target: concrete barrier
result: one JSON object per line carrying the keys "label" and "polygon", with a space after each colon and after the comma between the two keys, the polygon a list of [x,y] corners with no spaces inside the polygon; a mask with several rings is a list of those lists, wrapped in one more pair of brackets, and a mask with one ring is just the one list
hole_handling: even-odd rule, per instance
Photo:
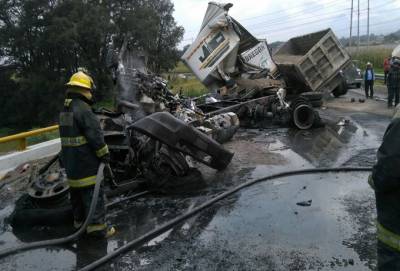
{"label": "concrete barrier", "polygon": [[22,164],[39,159],[51,156],[56,154],[60,151],[61,147],[60,138],[52,140],[30,146],[24,151],[16,152],[0,156],[0,180],[4,174]]}

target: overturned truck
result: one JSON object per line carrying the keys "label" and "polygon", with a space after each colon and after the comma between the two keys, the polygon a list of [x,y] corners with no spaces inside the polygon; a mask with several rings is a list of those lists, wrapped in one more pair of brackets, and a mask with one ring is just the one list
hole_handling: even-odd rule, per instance
{"label": "overturned truck", "polygon": [[351,63],[351,58],[330,29],[291,39],[280,47],[276,53],[272,55],[266,40],[258,40],[237,21],[227,14],[232,5],[210,2],[201,26],[200,31],[196,39],[183,55],[182,60],[193,72],[196,76],[210,91],[216,101],[198,106],[209,114],[215,112],[222,112],[227,107],[239,115],[240,119],[253,118],[269,118],[293,124],[300,129],[307,129],[319,122],[318,112],[313,109],[322,105],[323,93],[332,93],[336,96],[343,95],[346,91],[343,87],[345,80],[339,71]]}

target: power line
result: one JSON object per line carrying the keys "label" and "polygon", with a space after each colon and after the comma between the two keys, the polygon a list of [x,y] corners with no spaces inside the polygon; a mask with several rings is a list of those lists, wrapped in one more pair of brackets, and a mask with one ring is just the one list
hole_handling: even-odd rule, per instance
{"label": "power line", "polygon": [[[316,20],[307,22],[307,21],[303,23],[294,25],[294,26],[285,27],[284,31],[298,28],[301,26],[310,25],[314,24],[319,23],[322,21],[331,20],[336,18],[336,20],[342,18],[340,17],[335,16],[323,17],[319,17],[315,16],[312,18],[319,18]],[[263,29],[263,31],[258,33],[255,33],[255,35],[268,34],[282,32],[282,30],[274,31],[274,29],[266,29],[261,26],[257,26],[259,27],[247,28],[251,31],[249,32],[254,31],[258,29]],[[380,7],[379,9],[384,12],[386,11],[390,11],[399,10],[400,8],[391,9],[387,9],[387,7]],[[193,41],[194,37],[190,38],[189,38],[182,40],[185,41]],[[303,21],[309,19],[311,19],[311,17],[306,17],[308,18],[304,18],[301,20],[297,20],[299,21]],[[332,14],[336,14],[336,12],[335,13],[331,12],[323,14],[325,15]],[[338,10],[337,13],[339,16],[341,12],[342,14],[343,12],[344,11],[339,12]],[[280,24],[286,23],[286,21],[282,21]],[[288,18],[292,19],[292,16]],[[346,9],[343,11],[347,10],[349,9]],[[269,25],[272,26],[273,24]]]}
{"label": "power line", "polygon": [[[279,32],[284,31],[291,30],[304,26],[309,25],[313,25],[318,24],[322,21],[330,20],[335,19],[332,21],[336,21],[338,19],[343,19],[340,17],[338,17],[334,16],[336,17],[320,18],[319,19],[312,21],[306,22],[299,24],[294,25],[289,27],[285,27],[285,29],[283,30],[263,29],[265,30],[262,32],[261,33],[275,32]],[[256,35],[259,34],[259,33],[256,33]]]}
{"label": "power line", "polygon": [[[295,10],[301,7],[304,7],[304,2],[302,5],[294,6],[294,7],[277,10],[276,10],[272,12],[266,13],[259,15],[246,18],[241,19],[241,21],[245,21],[254,19],[264,17],[268,15],[276,15],[280,16],[282,12],[284,12],[290,10]],[[327,3],[327,5],[329,5],[333,3],[337,3],[338,1],[339,0],[334,0],[332,1]]]}
{"label": "power line", "polygon": [[[302,20],[311,18],[315,18],[317,16],[308,17],[304,17],[305,13],[300,13],[299,15],[287,17],[290,19],[282,21],[282,18],[272,21],[264,21],[270,25],[272,25],[276,24],[273,22],[277,22],[277,24],[279,24],[289,22],[293,20],[300,20],[295,18],[299,17],[301,21]],[[370,7],[370,9],[374,9],[376,11],[387,12],[395,10],[400,8],[391,9],[387,9],[387,6],[378,6],[376,7]],[[341,9],[324,13],[319,13],[319,17],[321,15],[335,14],[339,14],[349,10],[351,8],[343,8],[345,9]],[[360,15],[363,14],[368,14],[368,8],[362,9],[360,5]],[[252,25],[245,25],[246,27],[250,27],[260,25],[264,22],[262,22]],[[353,13],[355,12],[353,8]]]}
{"label": "power line", "polygon": [[[312,22],[307,21],[308,19],[312,19],[316,18],[318,22],[320,21],[327,20],[331,19],[338,18],[337,16],[329,16],[325,17],[321,16],[315,16],[311,17],[308,17],[297,20],[297,23],[305,22],[301,25],[312,23],[314,23],[314,21]],[[342,15],[346,16],[345,11],[350,9],[346,8],[348,9],[340,10],[342,11],[331,12],[323,14],[324,15],[335,14],[339,15],[344,14]],[[383,7],[386,9],[381,11],[386,12],[400,10],[400,8],[395,8],[387,9],[387,7]],[[264,27],[262,25],[258,27],[252,27],[246,26],[246,28],[254,30],[259,29]],[[299,24],[294,25],[296,26],[285,27],[285,29],[296,28]],[[281,25],[286,23],[287,21],[288,20],[283,21],[283,20],[278,23],[277,24]],[[290,16],[289,19],[292,19]],[[367,11],[367,9],[364,10]],[[272,23],[271,26],[273,25]]]}
{"label": "power line", "polygon": [[[400,21],[400,17],[385,21],[383,21],[378,23],[370,24],[370,26],[386,25],[386,24],[390,25],[388,24],[392,25],[394,20],[396,20]],[[269,37],[274,36],[287,32],[288,31],[277,31],[270,33],[269,32]],[[342,27],[340,28],[335,28],[333,29],[335,32],[339,32],[348,29],[347,27]],[[360,25],[360,27],[365,27],[368,25],[366,24],[362,24],[364,25]],[[256,36],[260,36],[262,34],[260,34]],[[303,34],[298,34],[301,35]],[[307,34],[306,32],[305,34]]]}
{"label": "power line", "polygon": [[[264,17],[271,14],[273,15],[276,14],[279,16],[281,16],[280,12],[288,11],[289,10],[293,10],[304,6],[304,4],[302,5],[297,6],[287,9],[283,9],[261,15],[240,19],[240,17],[238,21],[242,22],[248,20]],[[381,5],[377,6],[370,6],[371,10],[376,11],[371,13],[371,14],[375,14],[377,10],[378,11],[391,11],[394,9],[384,10],[381,9],[387,9],[387,6]],[[259,24],[271,22],[269,23],[282,23],[282,18],[276,18],[273,20],[260,22],[254,25],[249,25],[243,24],[247,27],[251,27]],[[300,17],[304,15],[304,11],[299,11],[293,15],[292,13],[290,17],[287,18],[293,19],[297,17]],[[334,0],[336,1],[328,2],[323,8],[335,6],[333,4],[337,4],[341,1]],[[309,12],[314,12],[318,10],[316,6],[310,10],[307,11]],[[197,32],[199,30],[193,30],[186,32],[186,34],[191,33]],[[367,11],[369,9],[360,9],[360,14],[364,13],[363,12],[363,11]],[[352,13],[356,12],[354,9]],[[287,20],[283,21],[286,22]],[[347,10],[349,9],[344,9]],[[304,18],[299,18],[302,19]],[[186,39],[189,40],[191,39]]]}
{"label": "power line", "polygon": [[[306,17],[299,19],[295,19],[296,23],[304,21],[305,22],[310,19],[321,18],[323,18],[323,20],[337,18],[338,15],[344,15],[345,11],[349,10],[350,9],[345,9],[343,10],[339,10],[334,12],[330,12],[321,14],[323,16],[318,16]],[[282,23],[282,21],[271,24],[262,24],[256,25],[259,27],[253,27],[254,30],[255,29],[265,26],[272,26],[277,25],[281,26],[288,23],[294,23],[290,20],[287,20],[283,21]],[[333,14],[334,16],[325,17],[327,16],[325,15],[331,15]],[[248,27],[251,28],[253,28],[252,27]]]}
{"label": "power line", "polygon": [[352,35],[352,31],[353,15],[353,0],[351,0],[351,8],[350,23],[350,28],[349,43],[350,48],[351,46]]}
{"label": "power line", "polygon": [[360,0],[358,0],[358,6],[357,4],[358,12],[357,19],[358,17],[357,22],[357,37],[358,41],[357,46],[357,55],[359,51],[360,41],[360,37],[359,33],[360,27]]}
{"label": "power line", "polygon": [[[260,15],[244,18],[238,18],[240,22],[242,22],[259,18],[265,17],[268,15],[277,15],[278,17],[282,15],[282,12],[288,12],[286,11],[296,10],[300,7],[304,7],[304,4],[296,6],[290,8],[282,9],[267,13],[265,13]],[[324,7],[330,7],[333,5],[331,4],[336,4],[341,1],[335,0],[334,0],[332,1],[327,3]],[[321,9],[320,7],[314,7],[313,11],[317,11]],[[297,14],[301,15],[304,11],[299,11],[295,13],[293,14]],[[190,30],[192,31],[188,31],[187,33],[197,32],[197,30]],[[276,18],[272,17],[272,19],[276,20],[277,19],[281,20],[281,18]],[[291,13],[291,18],[293,17]]]}
{"label": "power line", "polygon": [[370,19],[370,2],[371,1],[367,0],[368,2],[368,10],[367,25],[367,49],[369,49],[369,45],[370,39],[369,33]]}
{"label": "power line", "polygon": [[[304,17],[304,16],[299,19],[294,17],[288,17],[288,19],[284,21],[280,20],[273,23],[261,23],[253,25],[247,26],[249,28],[256,26],[262,26],[267,25],[269,26],[280,25],[288,23],[292,23],[292,21],[300,21],[305,20],[312,19],[316,18],[315,14],[314,16]],[[349,10],[349,8],[342,10],[338,10],[325,13],[321,13],[322,16],[335,14],[336,15],[340,15]],[[333,19],[336,16],[332,16]]]}
{"label": "power line", "polygon": [[[294,19],[298,17],[302,19],[303,17],[304,19],[304,15],[309,15],[306,13],[313,13],[318,11],[319,13],[321,10],[320,6],[315,8],[308,8],[308,9],[291,14],[286,18]],[[268,20],[256,23],[257,24],[252,25],[248,25],[249,27],[261,24],[272,24],[278,22],[282,22],[282,14],[280,14],[280,17],[272,20]],[[337,3],[331,3],[333,4],[330,5],[324,6],[324,8],[334,6],[336,5],[332,5]],[[331,13],[333,12],[329,12],[328,13],[328,14]],[[334,11],[334,12],[338,12],[339,11]],[[287,21],[286,19],[285,21]]]}

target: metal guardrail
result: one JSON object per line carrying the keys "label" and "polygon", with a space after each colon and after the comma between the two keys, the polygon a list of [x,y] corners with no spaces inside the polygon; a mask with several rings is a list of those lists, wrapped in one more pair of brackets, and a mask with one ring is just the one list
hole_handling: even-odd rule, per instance
{"label": "metal guardrail", "polygon": [[26,138],[30,137],[54,131],[59,129],[59,125],[54,125],[52,126],[38,129],[26,132],[24,132],[13,135],[2,137],[0,139],[0,144],[12,142],[16,142],[18,143],[17,147],[17,150],[21,151],[26,149],[27,145],[27,143]]}
{"label": "metal guardrail", "polygon": [[384,74],[375,74],[375,80],[378,80],[383,81],[384,79]]}

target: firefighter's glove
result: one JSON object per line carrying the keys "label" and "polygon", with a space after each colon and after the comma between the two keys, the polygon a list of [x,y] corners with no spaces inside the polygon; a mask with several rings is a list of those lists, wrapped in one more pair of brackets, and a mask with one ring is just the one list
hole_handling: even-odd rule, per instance
{"label": "firefighter's glove", "polygon": [[377,190],[376,189],[373,178],[372,179],[372,174],[370,174],[368,178],[368,183],[373,190]]}
{"label": "firefighter's glove", "polygon": [[100,161],[105,164],[109,164],[110,162],[110,154],[108,153],[106,154],[101,157],[100,156]]}

